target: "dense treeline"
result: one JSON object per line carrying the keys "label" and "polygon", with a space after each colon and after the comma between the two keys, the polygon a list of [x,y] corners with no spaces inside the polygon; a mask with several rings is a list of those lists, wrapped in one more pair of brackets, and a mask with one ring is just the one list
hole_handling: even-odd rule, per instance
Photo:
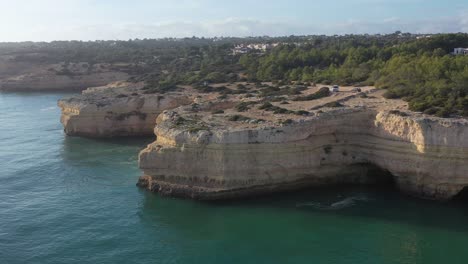
{"label": "dense treeline", "polygon": [[125,41],[106,40],[92,41],[64,41],[38,42],[0,43],[0,55],[14,55],[16,60],[20,60],[32,62],[36,61],[49,63],[68,62],[109,63],[124,62],[168,63],[177,58],[185,58],[192,55],[202,55],[197,51],[201,49],[205,50],[214,47],[219,47],[224,49],[227,55],[232,47],[239,44],[264,43],[272,43],[276,42],[289,43],[302,42],[312,37],[300,37],[292,36],[290,37],[274,37],[224,38],[200,38],[196,37],[188,38],[141,39],[137,39]]}
{"label": "dense treeline", "polygon": [[[131,74],[144,79],[153,78],[159,78],[162,71],[167,72],[187,72],[193,70],[198,70],[207,58],[211,58],[219,61],[221,54],[228,54],[233,44],[240,40],[234,39],[219,39],[187,38],[185,39],[151,39],[120,41],[56,41],[48,43],[25,42],[19,43],[0,43],[0,55],[6,55],[13,56],[14,60],[35,63],[55,63],[86,62],[91,65],[98,63],[108,63],[112,64],[125,63],[133,65]],[[228,64],[224,60],[222,64]]]}
{"label": "dense treeline", "polygon": [[[24,42],[20,43],[0,43],[0,56],[11,56],[14,60],[37,63],[82,62],[93,63],[128,64],[120,69],[131,73],[131,81],[146,81],[148,92],[166,91],[172,89],[178,84],[200,84],[206,81],[214,83],[240,81],[293,81],[349,85],[373,85],[387,89],[387,98],[402,98],[408,101],[411,109],[441,116],[449,116],[455,114],[468,116],[468,56],[454,56],[449,53],[456,47],[468,47],[468,34],[441,34],[428,37],[397,32],[395,34],[381,35],[308,36],[233,38],[218,38],[150,39],[122,41],[59,41],[47,43]],[[252,51],[244,55],[233,55],[232,50],[237,44],[280,43],[279,47],[267,52]]]}
{"label": "dense treeline", "polygon": [[380,77],[376,82],[379,87],[388,89],[386,95],[389,98],[402,98],[409,101],[410,109],[417,111],[423,111],[428,114],[435,114],[442,117],[446,117],[452,114],[457,114],[468,116],[468,56],[434,55],[425,54],[420,56],[410,55],[400,55],[392,57],[385,65],[379,73]]}
{"label": "dense treeline", "polygon": [[393,38],[385,38],[354,36],[346,38],[331,38],[317,44],[293,45],[282,45],[268,54],[261,56],[254,54],[245,55],[239,60],[247,71],[250,79],[263,81],[278,80],[314,82],[329,84],[333,83],[345,85],[376,85],[381,88],[389,89],[385,95],[389,98],[402,98],[408,101],[412,110],[420,111],[445,117],[454,114],[468,116],[468,56],[454,56],[450,54],[455,47],[468,47],[468,34],[453,34],[435,35],[429,38],[408,40],[400,38],[399,34],[394,34]]}
{"label": "dense treeline", "polygon": [[[282,38],[256,37],[248,38],[198,38],[194,37],[181,39],[170,38],[162,39],[139,39],[124,41],[64,41],[42,42],[0,43],[0,56],[11,56],[13,60],[32,63],[41,64],[85,62],[91,65],[98,63],[106,63],[118,65],[120,70],[124,70],[133,75],[132,81],[146,81],[153,86],[168,83],[192,83],[201,81],[206,79],[215,82],[235,79],[242,66],[238,64],[239,57],[232,56],[232,48],[239,44],[278,42],[277,41],[291,42],[296,40],[300,37]],[[122,63],[129,64],[122,68]]]}

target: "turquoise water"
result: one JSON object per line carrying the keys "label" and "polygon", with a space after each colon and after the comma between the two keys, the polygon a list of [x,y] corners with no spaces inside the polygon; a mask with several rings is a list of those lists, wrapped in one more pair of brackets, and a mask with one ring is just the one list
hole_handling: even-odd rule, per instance
{"label": "turquoise water", "polygon": [[62,132],[56,100],[65,94],[0,94],[0,264],[33,263],[345,263],[468,263],[468,207],[463,204],[441,204],[404,197],[394,192],[356,188],[334,188],[231,202],[205,203],[165,198],[137,189],[135,184],[140,173],[137,167],[137,152],[153,139],[137,139],[95,140],[65,137]]}

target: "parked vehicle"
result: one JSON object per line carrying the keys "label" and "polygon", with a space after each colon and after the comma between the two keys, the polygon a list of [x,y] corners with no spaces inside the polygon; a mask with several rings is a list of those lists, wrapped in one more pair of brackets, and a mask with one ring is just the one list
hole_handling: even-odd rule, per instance
{"label": "parked vehicle", "polygon": [[339,92],[339,86],[338,85],[334,85],[334,86],[330,88],[330,92]]}

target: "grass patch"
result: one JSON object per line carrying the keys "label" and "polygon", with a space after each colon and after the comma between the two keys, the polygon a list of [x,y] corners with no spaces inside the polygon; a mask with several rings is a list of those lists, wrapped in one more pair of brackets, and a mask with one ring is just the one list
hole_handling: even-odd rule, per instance
{"label": "grass patch", "polygon": [[285,125],[289,125],[295,122],[291,119],[285,119],[287,120],[282,121],[284,120],[280,121],[280,124]]}
{"label": "grass patch", "polygon": [[269,102],[266,102],[262,104],[258,109],[267,111],[272,112],[275,114],[289,114],[304,115],[308,115],[311,114],[307,111],[302,110],[296,111],[290,110],[273,105]]}
{"label": "grass patch", "polygon": [[182,128],[191,133],[195,133],[201,131],[208,131],[211,129],[204,124],[195,120],[187,119],[184,118],[179,116],[175,121],[174,123],[174,127],[181,128]]}
{"label": "grass patch", "polygon": [[234,115],[232,116],[231,116],[227,119],[230,121],[240,122],[241,121],[247,121],[251,120],[251,119],[245,116],[241,115]]}
{"label": "grass patch", "polygon": [[252,105],[256,104],[256,102],[242,102],[240,103],[235,107],[238,112],[245,112],[249,110]]}

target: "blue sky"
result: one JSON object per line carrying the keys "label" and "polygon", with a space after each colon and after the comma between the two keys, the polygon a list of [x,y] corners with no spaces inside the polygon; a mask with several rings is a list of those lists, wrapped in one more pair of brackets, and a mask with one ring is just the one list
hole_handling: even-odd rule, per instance
{"label": "blue sky", "polygon": [[420,33],[459,32],[468,32],[468,6],[465,0],[312,0],[249,0],[226,1],[204,0],[136,0],[130,1],[124,0],[0,0],[0,41],[22,41],[26,40],[41,41],[79,39],[83,40],[145,38],[199,36],[243,36],[266,35],[317,34],[375,33],[387,33],[399,30]]}

